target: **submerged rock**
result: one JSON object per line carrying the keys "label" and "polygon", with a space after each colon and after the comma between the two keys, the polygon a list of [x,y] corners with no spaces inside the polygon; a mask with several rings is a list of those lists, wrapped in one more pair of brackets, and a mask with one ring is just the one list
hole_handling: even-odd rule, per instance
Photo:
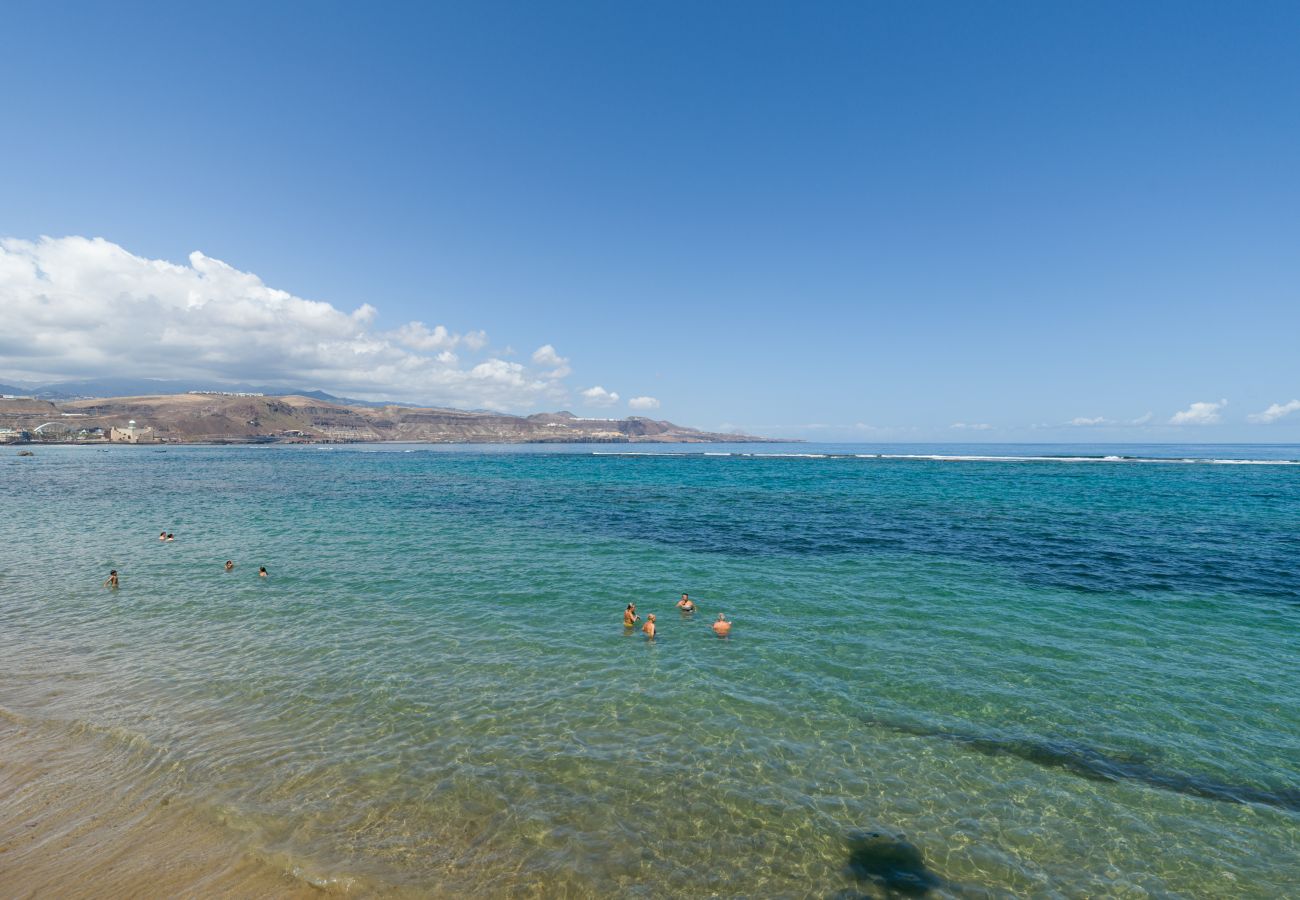
{"label": "submerged rock", "polygon": [[849,839],[849,855],[847,867],[851,875],[859,881],[870,882],[896,893],[914,896],[921,896],[942,885],[942,879],[926,867],[921,850],[901,835],[895,836],[873,831],[853,833]]}

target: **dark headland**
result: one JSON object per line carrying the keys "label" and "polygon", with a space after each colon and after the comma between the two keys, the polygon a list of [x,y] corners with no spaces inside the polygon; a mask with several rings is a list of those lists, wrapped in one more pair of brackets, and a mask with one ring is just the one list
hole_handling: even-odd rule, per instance
{"label": "dark headland", "polygon": [[63,400],[0,398],[0,442],[63,442],[110,441],[134,443],[251,443],[416,441],[450,443],[697,443],[773,441],[763,437],[708,432],[635,415],[624,419],[582,418],[565,411],[521,416],[492,412],[393,405],[367,405],[330,401],[301,395],[255,396],[209,393],[184,393],[163,395]]}

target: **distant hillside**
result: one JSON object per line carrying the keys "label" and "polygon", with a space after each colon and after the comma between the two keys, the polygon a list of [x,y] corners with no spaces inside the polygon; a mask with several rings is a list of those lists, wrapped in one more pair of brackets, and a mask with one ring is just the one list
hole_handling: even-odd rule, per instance
{"label": "distant hillside", "polygon": [[320,390],[289,389],[245,383],[230,385],[197,380],[129,378],[100,378],[13,386],[0,385],[0,394],[10,394],[54,401],[93,398],[173,395],[196,391],[256,393],[272,396],[302,396],[351,405],[381,407],[390,405],[403,406],[413,405],[407,403],[370,401],[335,396]]}
{"label": "distant hillside", "polygon": [[302,395],[245,397],[199,394],[173,394],[60,401],[38,400],[0,400],[0,429],[33,431],[40,425],[47,436],[123,426],[132,419],[141,428],[152,428],[151,439],[168,442],[373,441],[416,441],[462,443],[495,442],[656,442],[683,443],[768,440],[751,436],[705,432],[668,422],[639,417],[620,419],[584,419],[565,412],[518,416],[496,413],[390,405],[375,407],[341,403]]}

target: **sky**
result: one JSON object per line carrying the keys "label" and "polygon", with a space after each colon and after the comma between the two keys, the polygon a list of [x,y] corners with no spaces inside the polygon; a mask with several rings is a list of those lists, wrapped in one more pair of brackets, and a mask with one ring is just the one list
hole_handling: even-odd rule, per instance
{"label": "sky", "polygon": [[564,409],[591,416],[648,415],[702,428],[831,441],[1300,442],[1300,5],[1289,3],[794,2],[57,4],[10,0],[0,38],[0,383],[117,376],[197,378],[326,390],[339,395],[520,412]]}

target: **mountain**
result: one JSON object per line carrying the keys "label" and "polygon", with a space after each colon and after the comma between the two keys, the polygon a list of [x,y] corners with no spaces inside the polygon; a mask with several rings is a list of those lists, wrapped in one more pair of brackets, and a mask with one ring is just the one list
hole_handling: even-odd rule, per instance
{"label": "mountain", "polygon": [[141,429],[150,428],[149,440],[172,442],[387,441],[549,443],[598,442],[626,443],[645,442],[689,443],[768,440],[751,436],[705,432],[668,422],[641,417],[621,419],[587,419],[565,412],[518,416],[499,413],[389,405],[382,406],[349,404],[307,395],[245,396],[184,393],[69,400],[0,400],[0,429],[29,432],[42,425],[45,435],[121,427],[133,419]]}
{"label": "mountain", "polygon": [[327,401],[378,408],[391,405],[410,406],[414,404],[391,401],[372,401],[336,396],[321,390],[305,390],[280,386],[261,386],[244,383],[231,385],[196,380],[128,378],[100,378],[44,383],[29,383],[17,386],[0,385],[0,394],[10,394],[46,400],[68,400],[92,398],[165,395],[200,391],[304,396]]}

